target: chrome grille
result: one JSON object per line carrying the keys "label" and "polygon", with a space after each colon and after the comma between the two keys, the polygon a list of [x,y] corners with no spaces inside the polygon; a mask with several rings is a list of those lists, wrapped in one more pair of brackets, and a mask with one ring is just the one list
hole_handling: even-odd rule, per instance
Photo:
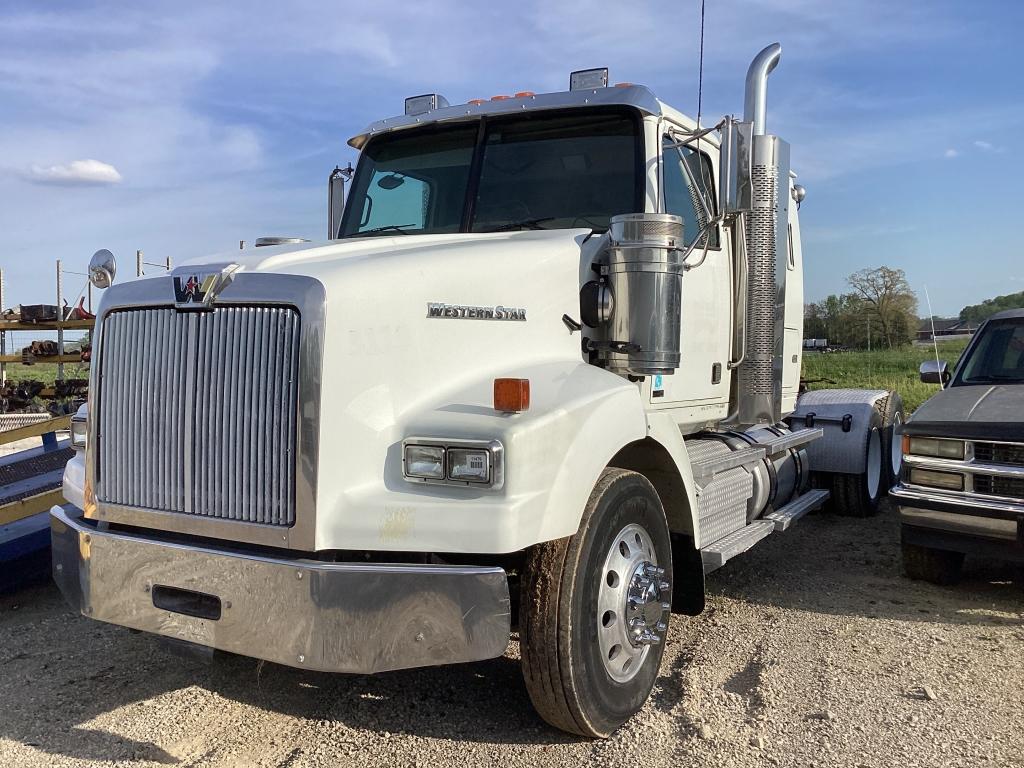
{"label": "chrome grille", "polygon": [[978,474],[973,475],[974,491],[981,494],[1007,497],[1017,499],[1024,499],[1024,479]]}
{"label": "chrome grille", "polygon": [[297,412],[299,313],[288,307],[227,306],[208,311],[179,312],[170,308],[115,310],[103,320],[99,367],[97,442],[98,500],[109,504],[265,524],[292,525],[295,521],[295,441]]}
{"label": "chrome grille", "polygon": [[990,463],[1024,466],[1024,444],[981,442],[973,442],[975,462]]}

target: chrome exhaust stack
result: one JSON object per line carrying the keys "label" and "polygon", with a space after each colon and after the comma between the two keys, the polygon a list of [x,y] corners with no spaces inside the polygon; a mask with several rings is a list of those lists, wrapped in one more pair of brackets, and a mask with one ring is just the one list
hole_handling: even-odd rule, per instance
{"label": "chrome exhaust stack", "polygon": [[790,145],[776,136],[766,134],[767,80],[781,57],[781,45],[774,43],[761,51],[753,60],[748,70],[745,89],[744,122],[736,124],[735,167],[739,170],[735,182],[737,211],[742,213],[738,220],[743,222],[747,257],[747,273],[744,354],[737,373],[737,422],[742,425],[775,424],[782,419],[783,354],[785,333],[786,279],[788,256]]}
{"label": "chrome exhaust stack", "polygon": [[773,43],[762,50],[753,60],[749,66],[745,81],[744,122],[752,123],[752,133],[756,136],[765,134],[767,107],[767,83],[769,74],[774,70],[780,60],[782,49],[780,43]]}

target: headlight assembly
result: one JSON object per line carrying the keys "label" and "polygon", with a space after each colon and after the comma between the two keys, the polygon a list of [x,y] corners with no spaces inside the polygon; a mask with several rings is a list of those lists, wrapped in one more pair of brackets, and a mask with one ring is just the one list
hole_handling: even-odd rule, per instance
{"label": "headlight assembly", "polygon": [[403,475],[408,481],[461,486],[472,486],[498,489],[503,485],[504,473],[504,454],[502,444],[497,441],[412,437],[403,441]]}

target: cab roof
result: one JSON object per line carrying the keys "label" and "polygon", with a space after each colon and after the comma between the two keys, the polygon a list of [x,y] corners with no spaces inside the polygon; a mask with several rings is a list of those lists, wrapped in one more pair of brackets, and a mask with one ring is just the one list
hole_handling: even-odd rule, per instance
{"label": "cab roof", "polygon": [[[594,106],[624,106],[634,108],[645,115],[667,118],[687,129],[693,129],[696,125],[695,121],[662,102],[646,86],[630,85],[557,92],[472,102],[439,108],[419,115],[400,115],[371,123],[363,132],[349,139],[348,145],[361,150],[370,138],[386,132],[445,122],[471,121],[485,115],[513,114],[528,111],[556,110]],[[719,143],[716,136],[709,134],[706,140],[715,145]]]}

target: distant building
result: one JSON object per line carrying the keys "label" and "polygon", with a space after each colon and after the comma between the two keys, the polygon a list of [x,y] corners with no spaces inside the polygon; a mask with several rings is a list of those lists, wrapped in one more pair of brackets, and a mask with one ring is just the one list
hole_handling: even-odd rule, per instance
{"label": "distant building", "polygon": [[970,336],[975,332],[977,324],[969,321],[963,321],[957,318],[948,318],[944,319],[936,318],[933,322],[930,318],[921,319],[915,340],[922,342],[930,342],[933,337],[932,328],[934,322],[934,335],[938,340],[945,337]]}

